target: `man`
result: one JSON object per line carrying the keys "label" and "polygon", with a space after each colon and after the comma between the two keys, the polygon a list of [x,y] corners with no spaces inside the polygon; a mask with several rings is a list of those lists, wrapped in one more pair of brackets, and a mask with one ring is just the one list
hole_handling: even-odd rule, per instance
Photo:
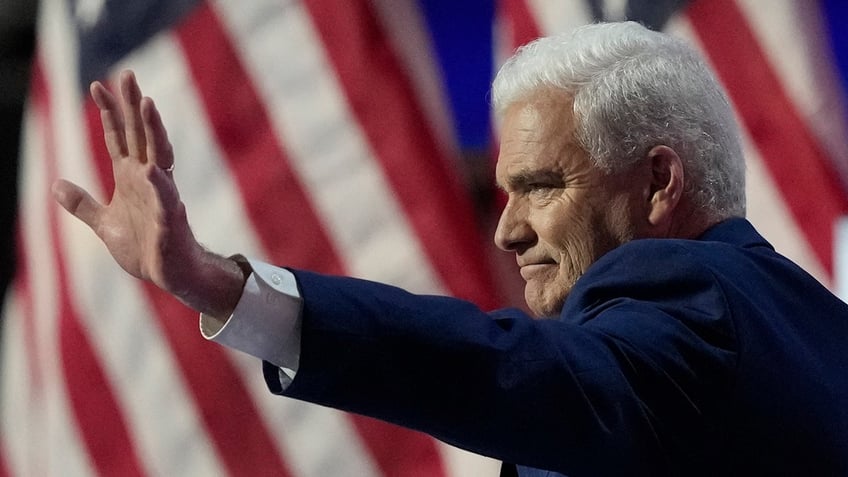
{"label": "man", "polygon": [[201,312],[201,328],[208,337],[263,358],[267,383],[273,392],[379,418],[421,430],[460,447],[518,464],[518,475],[848,475],[848,307],[769,246],[744,219],[744,164],[732,111],[720,87],[696,54],[681,42],[631,23],[586,26],[570,36],[543,39],[521,50],[498,74],[493,93],[502,122],[502,142],[496,179],[508,197],[494,240],[502,248],[515,253],[524,280],[527,305],[541,320],[511,309],[487,313],[459,299],[414,295],[377,283],[282,269],[240,257],[223,258],[201,248],[192,235],[172,176],[174,157],[153,101],[142,96],[131,72],[121,75],[121,104],[98,82],[90,91],[101,110],[107,146],[113,159],[116,187],[111,203],[101,206],[79,187],[61,180],[53,188],[58,202],[98,233],[120,265],[132,275],[149,280]]}

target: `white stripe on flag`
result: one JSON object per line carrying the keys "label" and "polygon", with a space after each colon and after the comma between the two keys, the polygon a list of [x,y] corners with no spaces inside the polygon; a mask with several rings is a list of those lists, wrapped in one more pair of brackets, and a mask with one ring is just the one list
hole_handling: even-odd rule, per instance
{"label": "white stripe on flag", "polygon": [[[155,99],[175,150],[177,166],[174,173],[196,235],[213,250],[236,252],[259,258],[267,258],[267,253],[263,250],[245,211],[243,202],[219,148],[210,131],[210,123],[194,90],[191,78],[174,38],[169,35],[150,43],[124,60],[116,70],[131,66],[136,71],[146,94]],[[240,370],[262,417],[270,424],[271,436],[289,466],[297,477],[315,477],[346,474],[366,476],[379,475],[345,416],[341,413],[321,407],[275,396],[267,391],[257,359],[236,353],[229,353]]]}
{"label": "white stripe on flag", "polygon": [[[20,438],[28,439],[22,446],[24,453],[8,460],[27,469],[19,475],[91,475],[93,470],[70,408],[63,375],[61,370],[58,334],[58,283],[50,231],[48,213],[55,205],[47,202],[49,186],[45,165],[46,153],[44,145],[47,140],[46,119],[30,105],[24,116],[24,132],[22,146],[20,209],[19,222],[30,283],[31,316],[14,313],[4,314],[5,326],[28,318],[34,320],[35,336],[38,354],[35,358],[41,382],[40,399],[19,408],[11,405],[4,398],[3,405],[8,414],[29,411],[26,426],[31,431]],[[3,361],[4,391],[17,392],[17,386],[33,386],[32,376],[20,377],[25,383],[10,384],[4,380],[14,375],[15,371],[6,372],[6,367],[15,365],[17,359],[28,373],[26,365],[30,357],[25,349],[18,348],[19,343],[12,344],[13,337],[3,335],[3,349],[10,347],[9,357]],[[20,427],[15,426],[6,436],[20,436]]]}
{"label": "white stripe on flag", "polygon": [[220,17],[230,32],[263,101],[267,106],[273,126],[288,149],[292,168],[299,176],[319,215],[322,219],[348,274],[396,284],[418,293],[443,293],[443,288],[423,252],[419,240],[397,202],[375,155],[349,109],[334,72],[321,48],[322,43],[302,3],[295,1],[282,10],[276,0],[259,0],[243,4],[224,1],[214,2]]}
{"label": "white stripe on flag", "polygon": [[542,35],[547,36],[570,31],[579,26],[592,22],[593,18],[589,9],[588,2],[574,1],[526,0],[527,6],[538,26]]}
{"label": "white stripe on flag", "polygon": [[[43,391],[35,393],[33,377],[30,373],[31,363],[26,359],[27,353],[23,329],[23,313],[17,305],[15,293],[7,293],[4,311],[3,340],[1,349],[3,368],[0,386],[0,400],[3,404],[3,413],[0,419],[0,436],[2,443],[3,459],[11,475],[50,475],[47,470],[49,462],[42,446],[35,443],[49,443],[50,431],[47,421],[48,416],[45,410],[45,395]],[[70,468],[77,464],[76,459],[72,459]]]}
{"label": "white stripe on flag", "polygon": [[834,290],[836,295],[844,301],[848,302],[848,217],[842,217],[837,223],[836,230],[834,270],[835,282]]}
{"label": "white stripe on flag", "polygon": [[[68,275],[68,292],[108,379],[130,433],[130,437],[140,454],[142,464],[154,475],[185,475],[188,471],[201,475],[218,475],[222,467],[205,435],[197,433],[199,419],[171,353],[136,282],[121,270],[88,228],[67,214],[61,213],[59,222],[63,243],[57,244],[62,249]],[[53,26],[55,34],[42,44],[46,54],[54,59],[45,63],[45,76],[52,89],[53,111],[56,127],[58,173],[79,183],[97,197],[103,197],[87,145],[88,134],[77,125],[86,124],[81,112],[81,98],[77,78],[75,36],[70,24],[57,22]],[[98,432],[89,428],[83,432]]]}

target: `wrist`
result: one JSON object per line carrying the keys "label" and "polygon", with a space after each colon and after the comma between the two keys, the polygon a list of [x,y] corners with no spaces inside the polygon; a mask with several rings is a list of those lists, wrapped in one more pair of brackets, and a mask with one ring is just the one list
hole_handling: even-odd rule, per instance
{"label": "wrist", "polygon": [[249,266],[240,264],[237,260],[221,256],[200,248],[196,260],[196,265],[191,267],[192,273],[187,279],[189,283],[188,291],[176,296],[186,305],[203,314],[222,319],[229,318],[239,301],[247,278],[251,272]]}

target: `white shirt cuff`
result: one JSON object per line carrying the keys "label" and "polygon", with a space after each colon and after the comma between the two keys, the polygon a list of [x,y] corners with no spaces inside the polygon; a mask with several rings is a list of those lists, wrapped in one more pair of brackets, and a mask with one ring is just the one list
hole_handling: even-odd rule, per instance
{"label": "white shirt cuff", "polygon": [[288,386],[298,370],[301,344],[301,317],[302,301],[294,275],[288,270],[276,267],[260,261],[245,259],[237,256],[236,259],[249,264],[252,272],[247,279],[240,299],[231,316],[225,321],[201,313],[200,322],[200,329],[203,336],[208,339],[272,363],[280,368],[280,380],[283,388]]}

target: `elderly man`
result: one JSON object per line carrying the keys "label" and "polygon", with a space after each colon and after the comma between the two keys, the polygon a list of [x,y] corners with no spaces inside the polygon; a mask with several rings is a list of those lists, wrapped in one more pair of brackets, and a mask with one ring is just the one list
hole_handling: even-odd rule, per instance
{"label": "elderly man", "polygon": [[848,475],[848,308],[815,280],[772,249],[744,218],[744,164],[732,111],[720,87],[698,56],[681,42],[630,23],[588,26],[569,36],[542,39],[519,51],[500,72],[494,84],[494,99],[503,121],[497,181],[508,197],[495,237],[498,246],[515,254],[524,280],[527,305],[541,320],[511,309],[486,313],[471,304],[446,297],[416,296],[389,286],[280,268],[238,257],[225,259],[203,249],[193,238],[171,174],[173,158],[164,127],[150,98],[143,98],[131,72],[121,75],[121,104],[98,82],[91,93],[101,110],[107,145],[114,161],[116,188],[110,204],[101,206],[79,187],[60,180],[53,188],[58,202],[96,231],[120,265],[134,276],[149,280],[201,312],[201,329],[210,338],[260,357],[272,392],[368,415],[427,432],[457,446],[518,464],[518,475]]}

